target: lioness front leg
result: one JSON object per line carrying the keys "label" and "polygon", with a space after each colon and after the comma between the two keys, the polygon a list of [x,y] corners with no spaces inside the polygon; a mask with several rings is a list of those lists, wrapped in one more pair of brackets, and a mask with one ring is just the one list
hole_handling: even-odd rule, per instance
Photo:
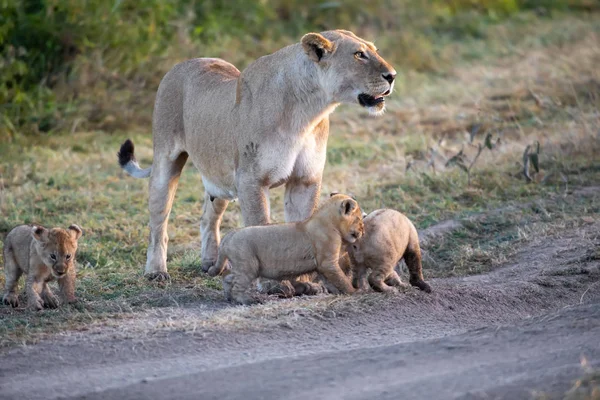
{"label": "lioness front leg", "polygon": [[203,213],[200,222],[200,228],[202,244],[201,247],[201,253],[202,261],[201,265],[202,271],[206,272],[215,264],[218,253],[218,248],[220,241],[220,226],[223,215],[230,201],[216,198],[212,198],[209,194],[204,195]]}
{"label": "lioness front leg", "polygon": [[31,273],[27,278],[26,284],[26,288],[28,308],[35,311],[44,309],[44,301],[40,295],[42,292],[45,282],[36,280],[35,274]]}

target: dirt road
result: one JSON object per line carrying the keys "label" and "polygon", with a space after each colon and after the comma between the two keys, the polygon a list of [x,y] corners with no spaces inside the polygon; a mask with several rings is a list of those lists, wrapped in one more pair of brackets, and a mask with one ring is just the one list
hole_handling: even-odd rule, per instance
{"label": "dirt road", "polygon": [[[341,305],[360,298],[359,306],[333,308],[320,316],[297,317],[299,308],[294,309],[295,323],[290,325],[283,316],[274,324],[220,326],[194,325],[195,321],[210,319],[232,308],[224,302],[210,310],[200,305],[167,309],[159,315],[141,317],[112,328],[100,327],[82,333],[60,336],[37,345],[4,351],[0,357],[0,399],[99,398],[243,399],[300,398],[344,399],[445,399],[532,398],[534,393],[544,392],[552,398],[561,398],[574,379],[584,374],[582,358],[589,368],[600,367],[600,259],[598,255],[600,223],[595,223],[562,232],[560,236],[531,241],[520,249],[511,262],[484,275],[430,281],[435,291],[431,296],[414,290],[391,296],[374,294],[335,299]],[[249,313],[256,309],[241,307],[234,310]],[[286,300],[291,306],[305,300]],[[36,377],[29,377],[30,371],[36,371]],[[166,320],[171,321],[168,329],[164,328]]]}

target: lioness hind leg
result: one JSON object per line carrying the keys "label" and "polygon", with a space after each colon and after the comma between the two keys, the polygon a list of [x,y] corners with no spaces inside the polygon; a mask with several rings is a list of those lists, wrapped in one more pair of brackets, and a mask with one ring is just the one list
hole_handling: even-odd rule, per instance
{"label": "lioness hind leg", "polygon": [[167,249],[168,239],[167,230],[168,220],[171,210],[180,175],[183,167],[188,157],[188,153],[182,152],[175,159],[170,159],[168,155],[155,154],[155,156],[152,167],[152,174],[150,178],[149,193],[150,231],[150,241],[147,253],[147,262],[145,268],[145,274],[148,279],[160,281],[169,279],[166,262],[167,258]]}
{"label": "lioness hind leg", "polygon": [[21,276],[23,272],[16,264],[12,256],[5,252],[4,258],[5,260],[5,292],[3,296],[3,304],[10,305],[15,308],[19,306],[18,294],[17,291],[18,281]]}
{"label": "lioness hind leg", "polygon": [[204,195],[203,213],[200,222],[200,228],[202,244],[201,247],[201,255],[202,259],[201,266],[203,272],[207,272],[215,263],[218,255],[218,248],[220,241],[220,226],[223,215],[230,201],[222,199],[213,198],[208,194]]}

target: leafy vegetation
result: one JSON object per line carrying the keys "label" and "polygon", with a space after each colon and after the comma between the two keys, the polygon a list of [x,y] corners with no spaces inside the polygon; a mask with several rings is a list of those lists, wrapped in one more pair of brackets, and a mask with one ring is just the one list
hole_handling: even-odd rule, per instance
{"label": "leafy vegetation", "polygon": [[[147,127],[155,89],[166,70],[179,60],[199,56],[221,56],[242,67],[255,58],[297,40],[306,31],[349,27],[369,37],[385,37],[380,45],[387,58],[403,69],[441,73],[465,54],[454,55],[447,48],[460,40],[483,41],[489,38],[488,27],[508,18],[531,18],[518,13],[527,9],[546,15],[571,9],[594,8],[594,3],[583,0],[549,0],[541,2],[522,0],[431,0],[420,2],[401,0],[352,1],[294,0],[271,0],[258,2],[213,0],[198,2],[183,0],[168,2],[157,0],[132,1],[74,0],[5,0],[0,3],[0,111],[2,118],[0,138],[9,139],[19,133],[35,133],[69,131],[86,127],[112,131],[118,128]],[[466,57],[478,57],[477,50]]]}

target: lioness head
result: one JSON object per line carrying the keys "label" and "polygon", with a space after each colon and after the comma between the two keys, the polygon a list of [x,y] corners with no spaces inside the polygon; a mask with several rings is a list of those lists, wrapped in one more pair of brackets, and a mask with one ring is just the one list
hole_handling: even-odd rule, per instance
{"label": "lioness head", "polygon": [[309,59],[318,64],[318,79],[322,87],[336,102],[357,103],[368,109],[371,114],[379,115],[385,110],[385,97],[392,92],[396,72],[393,67],[380,57],[374,44],[358,37],[350,31],[339,30],[316,33],[309,33],[303,36],[301,42],[304,50]]}
{"label": "lioness head", "polygon": [[60,278],[64,276],[73,265],[77,248],[77,240],[82,236],[82,229],[78,226],[73,224],[66,230],[59,228],[47,229],[40,226],[32,226],[32,235],[38,246],[39,254],[45,264],[51,271],[52,275],[56,278]]}
{"label": "lioness head", "polygon": [[339,218],[338,219],[337,228],[342,236],[342,240],[346,243],[353,243],[364,235],[364,227],[362,217],[362,212],[357,202],[349,196],[341,194],[336,194],[331,196],[330,200],[336,207]]}

